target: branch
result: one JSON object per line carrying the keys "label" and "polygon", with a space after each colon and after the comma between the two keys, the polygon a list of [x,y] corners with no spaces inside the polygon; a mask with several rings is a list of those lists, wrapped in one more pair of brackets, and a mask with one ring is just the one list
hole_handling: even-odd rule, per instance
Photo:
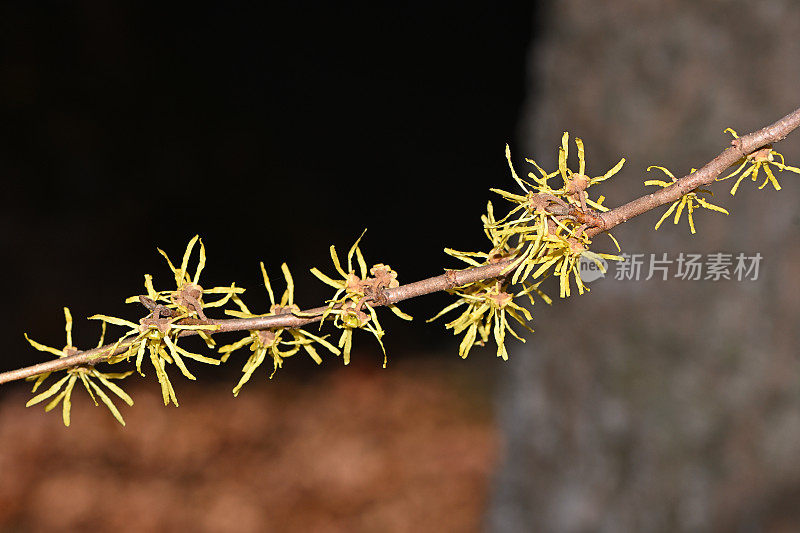
{"label": "branch", "polygon": [[[731,141],[731,146],[698,170],[677,180],[673,185],[639,198],[593,218],[586,232],[587,236],[592,237],[662,205],[678,200],[684,195],[702,186],[710,184],[724,171],[742,158],[767,145],[780,141],[800,125],[800,108],[760,130]],[[487,265],[461,270],[447,270],[444,274],[383,291],[383,293],[371,298],[371,305],[375,307],[395,304],[404,300],[469,284],[481,280],[497,278],[507,274],[504,270],[514,259],[509,259]],[[286,313],[256,318],[207,320],[186,319],[180,324],[202,324],[219,326],[213,333],[269,329],[274,328],[295,328],[320,321],[327,307],[318,307],[299,313],[308,316]],[[136,340],[130,339],[16,370],[0,373],[0,384],[45,373],[82,365],[94,365],[125,351]],[[183,330],[180,335],[197,335],[197,330]]]}
{"label": "branch", "polygon": [[[385,290],[383,295],[370,302],[373,307],[391,305],[415,297],[450,289],[484,279],[491,279],[501,276],[503,268],[510,264],[510,260],[459,271],[447,270],[445,274]],[[0,373],[0,384],[27,378],[46,372],[51,372],[81,365],[92,365],[103,362],[114,355],[124,352],[135,340],[131,339],[118,343],[108,344],[98,348],[79,352],[73,355],[10,371]],[[200,321],[193,319],[183,320],[180,324],[206,324],[220,326],[213,333],[258,330],[281,327],[295,328],[320,321],[327,307],[319,307],[303,311],[302,315],[315,315],[310,317],[303,317],[290,313],[261,317],[241,319],[227,319]],[[179,336],[197,335],[197,330],[183,330]]]}
{"label": "branch", "polygon": [[742,158],[765,146],[782,140],[800,125],[800,107],[774,123],[759,130],[731,141],[731,148],[727,148],[711,161],[696,171],[681,178],[672,185],[641,197],[607,212],[598,215],[603,224],[587,229],[587,236],[592,237],[627,221],[634,217],[658,207],[678,200],[684,195],[700,187],[713,183],[720,174]]}

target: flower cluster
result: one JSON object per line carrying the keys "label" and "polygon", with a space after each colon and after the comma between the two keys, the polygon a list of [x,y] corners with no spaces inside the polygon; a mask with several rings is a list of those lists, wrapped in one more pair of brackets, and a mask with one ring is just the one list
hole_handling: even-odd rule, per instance
{"label": "flower cluster", "polygon": [[[179,268],[175,267],[167,255],[160,250],[175,278],[176,289],[166,291],[155,291],[152,275],[144,275],[145,294],[129,297],[126,302],[139,302],[150,311],[138,323],[98,313],[88,318],[102,321],[103,334],[97,348],[102,347],[107,324],[125,327],[127,331],[114,343],[106,347],[99,355],[112,365],[135,356],[135,369],[143,376],[142,365],[146,353],[157,375],[165,405],[171,402],[178,406],[177,397],[166,370],[168,364],[175,364],[185,377],[195,379],[184,362],[184,358],[218,366],[219,360],[191,352],[178,345],[178,337],[186,332],[198,333],[210,348],[215,344],[208,334],[220,328],[206,318],[204,308],[224,306],[231,298],[245,290],[234,286],[205,289],[199,285],[199,278],[206,261],[205,247],[197,235],[188,244]],[[128,377],[133,371],[118,373],[102,373],[91,364],[75,366],[67,370],[66,375],[47,390],[33,398],[27,405],[32,405],[55,396],[46,407],[47,412],[63,401],[63,418],[66,425],[70,423],[71,395],[75,385],[80,379],[96,405],[98,399],[104,403],[119,422],[124,425],[124,420],[107,394],[99,387],[100,383],[128,404],[132,404],[131,398],[117,385],[110,381]],[[65,307],[67,346],[60,350],[40,344],[25,336],[34,348],[54,354],[61,358],[77,354],[79,350],[72,345],[72,315]],[[188,265],[194,246],[199,242],[199,262],[192,277],[188,271]],[[34,376],[34,393],[51,373]],[[203,297],[208,294],[221,294],[222,297],[212,302],[204,302]]]}
{"label": "flower cluster", "polygon": [[[248,346],[252,352],[242,368],[243,375],[232,391],[236,396],[268,356],[273,360],[271,378],[286,358],[304,350],[318,365],[322,360],[315,346],[319,345],[335,355],[342,354],[345,364],[349,364],[353,330],[364,329],[374,334],[383,350],[382,336],[386,333],[378,320],[375,307],[385,305],[402,319],[412,319],[387,300],[386,290],[399,286],[396,272],[385,264],[377,264],[368,270],[357,240],[347,255],[347,272],[343,269],[335,248],[331,246],[331,256],[341,280],[333,279],[312,268],[316,276],[338,290],[322,313],[303,313],[294,300],[294,281],[285,262],[281,267],[286,287],[278,300],[262,261],[260,266],[270,305],[268,313],[258,314],[251,312],[240,296],[245,290],[234,285],[205,289],[199,283],[206,261],[206,250],[197,235],[187,245],[180,265],[176,267],[164,251],[158,250],[164,257],[175,279],[175,289],[156,290],[151,274],[144,275],[144,293],[126,298],[127,303],[139,302],[147,309],[147,314],[137,322],[103,314],[96,314],[88,318],[101,321],[103,333],[97,348],[98,360],[111,365],[134,359],[135,370],[144,377],[143,364],[147,356],[159,382],[164,403],[178,405],[177,395],[166,369],[173,363],[186,378],[195,380],[186,363],[186,359],[214,365],[227,362],[235,350]],[[226,315],[240,319],[255,319],[274,316],[282,316],[299,319],[301,324],[309,321],[331,322],[342,332],[337,347],[327,340],[327,335],[316,335],[294,324],[248,330],[248,336],[218,349],[221,358],[217,359],[192,352],[177,344],[181,336],[195,334],[201,337],[210,349],[216,346],[211,334],[220,330],[220,321],[210,319],[206,314],[207,308],[223,308],[231,303],[239,309],[223,309]],[[31,399],[29,406],[50,399],[46,412],[62,403],[64,423],[69,426],[72,392],[79,379],[94,402],[102,401],[123,426],[123,417],[102,386],[127,403],[132,405],[132,398],[111,380],[123,379],[135,372],[106,373],[96,370],[93,362],[68,368],[65,376]],[[64,358],[82,353],[72,345],[72,315],[65,307],[67,345],[62,349],[51,348],[25,337],[34,348]],[[102,346],[107,324],[127,328],[115,343]],[[35,393],[52,373],[48,372],[30,377]],[[189,263],[199,243],[199,257],[192,275],[189,271]],[[210,303],[203,300],[209,295],[221,295]],[[358,266],[358,274],[354,268],[354,259]]]}
{"label": "flower cluster", "polygon": [[587,204],[601,211],[607,210],[602,204],[602,197],[596,202],[591,201],[586,194],[586,190],[591,186],[606,180],[613,176],[621,169],[625,162],[625,158],[621,158],[618,163],[602,175],[592,178],[585,174],[585,152],[583,143],[580,138],[575,138],[579,162],[579,171],[575,173],[567,167],[569,134],[565,132],[562,137],[562,143],[559,149],[559,172],[564,182],[564,188],[558,193],[565,197],[569,202],[580,206],[583,212],[587,212]]}
{"label": "flower cluster", "polygon": [[[698,208],[702,208],[723,213],[727,215],[730,213],[727,210],[719,206],[712,204],[697,194],[702,193],[713,196],[712,192],[706,189],[697,189],[686,194],[672,204],[655,225],[655,230],[658,230],[661,224],[674,212],[674,225],[678,223],[685,208],[690,229],[692,234],[696,233],[693,217],[694,210]],[[647,168],[648,171],[655,167],[665,173],[672,180],[668,182],[661,180],[648,180],[643,183],[646,185],[656,185],[665,188],[670,186],[678,180],[669,170],[663,167],[654,165]],[[692,174],[697,169],[692,169]]]}
{"label": "flower cluster", "polygon": [[[731,195],[735,195],[741,182],[747,177],[750,176],[753,182],[757,181],[759,172],[762,168],[766,176],[765,180],[758,188],[762,189],[770,182],[776,191],[782,189],[770,167],[772,166],[781,171],[787,170],[795,173],[800,174],[800,168],[786,165],[783,155],[772,149],[772,145],[767,145],[749,154],[738,161],[739,165],[736,170],[722,178],[717,178],[718,182],[738,175],[739,177],[730,191]],[[730,132],[734,139],[738,139],[739,137],[736,131],[731,128],[726,128],[724,132]],[[780,158],[780,163],[775,159]]]}
{"label": "flower cluster", "polygon": [[[341,351],[321,337],[299,328],[289,328],[279,327],[259,330],[250,330],[248,336],[234,343],[222,347],[218,350],[222,354],[221,361],[225,363],[233,352],[249,344],[251,353],[242,370],[244,374],[232,391],[236,397],[244,385],[269,354],[273,361],[273,369],[270,379],[282,364],[283,360],[299,352],[302,347],[318,365],[323,361],[313,345],[318,343],[337,356]],[[225,310],[225,314],[239,318],[250,318],[300,313],[300,309],[294,302],[294,282],[287,265],[283,263],[281,267],[287,287],[277,304],[263,261],[260,265],[263,279],[271,304],[269,313],[257,315],[252,313],[236,294],[231,297],[240,310]]]}
{"label": "flower cluster", "polygon": [[[446,312],[460,305],[469,304],[467,311],[458,319],[448,324],[456,334],[466,330],[460,353],[465,356],[472,344],[481,344],[488,339],[489,331],[494,331],[499,355],[505,354],[504,335],[499,333],[508,330],[503,311],[511,304],[511,293],[505,285],[521,283],[523,288],[516,296],[538,292],[541,281],[552,274],[559,279],[559,293],[562,298],[572,295],[572,280],[579,294],[588,291],[579,274],[581,258],[595,262],[604,271],[603,259],[622,260],[616,255],[589,251],[592,241],[585,231],[591,226],[603,227],[600,213],[606,210],[603,195],[594,200],[586,192],[589,188],[614,176],[624,166],[624,158],[605,173],[594,177],[587,175],[584,143],[576,137],[578,165],[577,172],[568,167],[569,135],[565,131],[558,154],[558,169],[548,173],[532,159],[527,159],[537,172],[530,172],[527,179],[520,178],[511,162],[510,149],[506,145],[506,155],[512,177],[524,194],[513,193],[498,189],[490,189],[515,205],[504,217],[497,219],[490,201],[482,219],[485,233],[492,246],[490,252],[464,252],[448,249],[444,251],[474,267],[502,262],[509,263],[503,271],[505,277],[496,284],[475,283],[456,291],[460,300],[446,308]],[[521,308],[511,308],[508,313],[519,322],[522,317],[530,319],[529,311],[522,313]],[[560,185],[551,185],[551,180],[560,180]]]}
{"label": "flower cluster", "polygon": [[[172,403],[178,407],[176,394],[166,371],[166,365],[174,363],[185,377],[192,380],[197,379],[187,368],[183,358],[219,366],[219,360],[188,351],[177,344],[179,336],[184,332],[193,330],[201,336],[209,347],[214,347],[214,342],[208,334],[218,329],[217,325],[209,324],[203,308],[223,306],[234,296],[245,291],[233,284],[229,287],[216,287],[204,290],[199,284],[199,278],[206,261],[205,249],[201,240],[198,263],[193,277],[189,276],[188,265],[193,248],[200,238],[196,235],[187,245],[180,268],[176,268],[165,253],[159,249],[175,277],[176,289],[168,291],[156,291],[153,285],[152,276],[146,273],[144,284],[146,294],[129,297],[125,303],[140,302],[150,310],[150,314],[140,320],[138,324],[124,319],[98,314],[88,318],[128,328],[127,332],[120,339],[127,347],[123,354],[112,358],[111,363],[134,356],[137,373],[143,376],[142,365],[146,351],[161,387],[162,397],[165,405]],[[203,294],[223,294],[222,299],[209,303],[203,303]]]}
{"label": "flower cluster", "polygon": [[[335,246],[330,246],[330,253],[335,269],[342,279],[334,279],[324,274],[316,268],[311,268],[311,273],[323,282],[337,290],[334,296],[327,301],[328,305],[322,316],[321,326],[329,316],[333,316],[333,324],[342,331],[337,345],[342,349],[344,364],[349,364],[354,330],[365,329],[376,337],[384,355],[383,366],[386,367],[386,354],[382,339],[385,333],[379,321],[373,304],[386,305],[396,315],[405,320],[412,320],[411,316],[404,313],[396,306],[386,301],[384,290],[398,287],[397,273],[387,265],[376,264],[368,271],[366,263],[358,244],[365,233],[362,233],[347,253],[347,271],[342,268]],[[352,265],[355,257],[359,270],[358,275]]]}
{"label": "flower cluster", "polygon": [[466,331],[459,347],[459,355],[465,359],[474,345],[484,346],[492,333],[498,350],[497,356],[507,360],[508,354],[505,344],[506,331],[522,342],[526,342],[510,326],[508,318],[512,318],[523,327],[531,332],[534,332],[526,323],[532,319],[530,311],[514,302],[513,298],[526,295],[533,304],[532,292],[537,292],[550,303],[550,299],[538,290],[538,285],[529,285],[517,294],[512,294],[505,291],[505,284],[500,280],[489,280],[476,282],[450,292],[458,296],[457,301],[446,307],[435,316],[427,321],[430,322],[453,310],[465,305],[467,307],[458,318],[446,324],[445,328],[453,330],[454,336]]}
{"label": "flower cluster", "polygon": [[[199,277],[206,264],[206,253],[204,245],[199,236],[195,235],[188,244],[179,269],[175,267],[165,252],[159,248],[157,250],[165,259],[175,278],[176,286],[174,290],[156,292],[153,287],[151,275],[145,274],[145,287],[147,291],[147,302],[142,302],[142,295],[132,296],[126,299],[126,303],[143,303],[150,308],[155,304],[162,304],[163,308],[173,310],[183,318],[196,318],[203,321],[207,320],[203,308],[223,307],[232,296],[244,292],[243,288],[236,288],[234,283],[229,287],[216,287],[209,289],[205,289],[199,285]],[[198,263],[193,277],[189,275],[188,266],[194,246],[198,241],[200,245]],[[224,294],[222,298],[212,302],[204,302],[202,296],[206,294]]]}
{"label": "flower cluster", "polygon": [[[496,189],[491,189],[516,205],[502,220],[496,221],[490,206],[483,220],[488,236],[495,247],[503,250],[504,255],[513,257],[506,272],[513,273],[511,283],[527,280],[531,275],[535,280],[549,271],[560,277],[560,297],[571,296],[569,276],[573,275],[580,295],[586,290],[578,275],[577,268],[581,255],[598,262],[600,257],[619,260],[618,256],[607,254],[595,254],[587,249],[592,242],[584,232],[588,227],[600,225],[598,218],[599,212],[607,209],[602,204],[605,198],[601,196],[595,201],[588,196],[586,189],[615,175],[625,162],[624,158],[604,174],[596,177],[586,175],[585,149],[581,139],[575,138],[578,155],[578,173],[571,170],[567,167],[568,146],[568,134],[564,133],[559,151],[559,168],[557,172],[547,173],[534,161],[529,159],[541,176],[529,172],[532,182],[519,178],[512,165],[508,146],[506,153],[513,178],[527,194],[523,196]],[[563,181],[563,187],[555,189],[549,185],[549,181],[559,176]]]}
{"label": "flower cluster", "polygon": [[[45,391],[37,395],[27,402],[26,406],[29,407],[48,399],[54,397],[45,407],[46,413],[55,408],[58,404],[62,402],[62,417],[64,425],[69,427],[71,419],[71,396],[74,387],[79,379],[94,403],[98,406],[97,397],[106,406],[118,422],[124,426],[125,422],[118,409],[100,385],[104,386],[128,405],[133,405],[133,400],[129,395],[111,380],[122,380],[134,372],[130,371],[121,373],[106,373],[96,370],[93,365],[80,365],[68,369],[65,376],[56,382]],[[79,351],[72,343],[72,329],[73,321],[72,316],[68,308],[64,306],[64,312],[66,324],[66,346],[61,350],[41,344],[31,339],[25,334],[27,341],[37,350],[53,354],[60,358],[72,355]],[[36,392],[52,373],[46,372],[25,379],[29,381],[34,381],[32,392]],[[103,344],[106,326],[103,323],[101,336],[97,348],[101,347]]]}
{"label": "flower cluster", "polygon": [[[245,290],[235,285],[204,288],[199,282],[206,263],[206,249],[197,234],[188,243],[178,268],[160,248],[174,279],[175,288],[156,291],[152,275],[144,275],[144,293],[126,298],[126,303],[141,303],[148,313],[137,322],[98,313],[88,318],[102,321],[102,334],[97,348],[84,355],[72,343],[72,315],[65,307],[67,346],[58,350],[25,337],[34,348],[65,360],[50,367],[73,365],[46,390],[35,395],[27,406],[47,401],[46,412],[61,404],[64,424],[69,426],[73,391],[79,380],[96,406],[102,402],[121,425],[126,424],[107,391],[129,405],[134,401],[114,382],[130,376],[134,371],[107,373],[96,370],[95,363],[117,364],[134,359],[135,371],[142,375],[146,355],[159,381],[164,404],[179,404],[166,368],[173,363],[187,379],[194,380],[185,359],[215,365],[228,362],[233,353],[246,346],[250,352],[233,393],[236,397],[268,357],[272,362],[271,379],[286,359],[302,351],[318,364],[322,362],[317,345],[342,358],[345,365],[350,363],[354,331],[365,330],[375,337],[382,350],[384,368],[387,361],[383,338],[386,333],[378,318],[377,307],[385,306],[402,319],[413,320],[394,304],[404,298],[444,289],[456,298],[428,322],[457,310],[461,313],[444,326],[461,338],[459,356],[466,358],[474,345],[483,346],[493,338],[500,358],[507,359],[506,334],[526,342],[511,324],[529,330],[535,293],[548,304],[553,302],[539,287],[550,277],[557,279],[561,299],[589,291],[581,276],[582,265],[589,260],[605,272],[605,260],[624,260],[618,255],[590,250],[595,235],[607,233],[620,252],[619,244],[606,230],[630,215],[630,207],[607,216],[604,196],[597,196],[589,189],[616,175],[625,163],[624,157],[602,175],[588,175],[583,140],[574,138],[578,167],[569,168],[570,138],[565,131],[558,149],[557,168],[549,173],[531,158],[526,160],[535,168],[523,179],[516,173],[508,145],[505,153],[512,178],[522,191],[490,189],[512,205],[505,215],[498,217],[490,201],[481,219],[488,244],[485,251],[469,252],[445,249],[446,253],[476,270],[466,273],[449,270],[445,275],[423,280],[400,289],[396,271],[381,262],[369,268],[359,245],[364,233],[355,241],[342,262],[334,245],[329,250],[336,274],[333,278],[312,267],[311,274],[336,290],[325,306],[304,312],[295,302],[293,278],[286,263],[280,265],[286,287],[278,300],[263,262],[259,265],[270,303],[267,313],[254,314],[240,296]],[[735,194],[741,182],[749,176],[755,182],[762,169],[766,177],[759,189],[771,183],[776,190],[781,190],[773,169],[800,174],[800,168],[786,165],[783,156],[767,145],[738,160],[738,168],[720,180],[738,176],[730,194]],[[728,214],[727,210],[701,197],[709,191],[697,187],[674,201],[655,225],[656,231],[670,215],[676,225],[686,211],[691,234],[695,233],[694,212],[700,208]],[[223,331],[247,331],[246,336],[219,348],[219,359],[194,353],[177,344],[182,335],[199,335],[210,349],[217,348],[212,334]],[[330,322],[340,333],[335,346],[326,335],[310,333],[301,327],[319,320],[321,329]],[[667,168],[653,165],[670,179],[645,181],[645,185],[669,188],[679,181]],[[103,346],[107,324],[127,328],[116,342]],[[46,372],[29,377],[35,394],[52,373]],[[205,311],[215,307],[234,319],[222,320],[209,318]],[[192,275],[188,268],[196,248],[199,256]],[[650,203],[665,203],[664,193]],[[673,189],[675,197],[685,189]]]}

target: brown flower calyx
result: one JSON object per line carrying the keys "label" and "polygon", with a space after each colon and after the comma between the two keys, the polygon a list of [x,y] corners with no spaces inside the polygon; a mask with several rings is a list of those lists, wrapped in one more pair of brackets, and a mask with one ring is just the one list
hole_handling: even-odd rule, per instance
{"label": "brown flower calyx", "polygon": [[758,162],[770,162],[774,160],[774,157],[772,153],[772,145],[767,145],[747,155],[747,159]]}
{"label": "brown flower calyx", "polygon": [[388,304],[388,299],[385,294],[386,288],[395,288],[399,286],[397,278],[397,273],[387,265],[383,264],[376,264],[370,270],[371,277],[364,279],[359,278],[354,272],[350,272],[347,277],[345,289],[350,294],[354,294],[364,297],[359,299],[359,310],[367,300],[383,305]]}
{"label": "brown flower calyx", "polygon": [[300,307],[294,304],[283,306],[275,304],[270,307],[270,314],[275,315],[287,314],[292,313],[292,314],[301,312]]}
{"label": "brown flower calyx", "polygon": [[203,294],[203,290],[201,286],[191,283],[185,283],[176,291],[171,294],[172,302],[180,308],[185,309],[191,312],[195,312],[200,319],[205,321],[207,318],[203,312],[201,300]]}
{"label": "brown flower calyx", "polygon": [[138,298],[140,303],[145,307],[146,307],[151,314],[162,317],[172,317],[178,314],[177,310],[171,309],[161,304],[156,303],[153,299],[143,295],[139,295]]}
{"label": "brown flower calyx", "polygon": [[387,265],[383,264],[376,264],[370,269],[370,273],[376,282],[376,288],[395,288],[399,286],[399,283],[397,279],[397,273]]}
{"label": "brown flower calyx", "polygon": [[69,345],[68,345],[63,348],[62,352],[64,355],[66,357],[74,355],[80,352],[80,350],[73,346]]}
{"label": "brown flower calyx", "polygon": [[566,187],[566,195],[577,195],[587,189],[590,183],[590,178],[583,174],[574,173],[571,177]]}
{"label": "brown flower calyx", "polygon": [[276,332],[270,328],[266,330],[259,330],[255,331],[257,337],[260,344],[265,347],[269,347],[274,344],[277,337]]}
{"label": "brown flower calyx", "polygon": [[581,210],[584,212],[588,211],[587,203],[586,201],[587,195],[585,191],[581,189],[573,193],[567,195],[570,200],[575,203],[579,205]]}
{"label": "brown flower calyx", "polygon": [[550,194],[544,193],[529,193],[528,208],[534,213],[545,213],[555,215],[566,215],[569,211],[569,205],[562,199]]}
{"label": "brown flower calyx", "polygon": [[570,250],[574,253],[580,253],[586,250],[586,246],[580,240],[573,238],[568,239]]}
{"label": "brown flower calyx", "polygon": [[161,304],[157,304],[148,298],[140,296],[140,302],[144,299],[154,303],[150,314],[140,320],[140,332],[144,333],[154,328],[163,334],[167,334],[173,321],[175,315],[175,311]]}
{"label": "brown flower calyx", "polygon": [[166,335],[168,333],[172,323],[172,318],[161,317],[154,313],[153,315],[140,319],[139,324],[140,322],[139,330],[141,333],[145,333],[155,328],[162,334]]}
{"label": "brown flower calyx", "polygon": [[506,307],[513,299],[513,295],[503,291],[496,293],[491,293],[487,294],[488,299],[491,300],[493,306],[497,308],[502,309]]}
{"label": "brown flower calyx", "polygon": [[364,295],[366,282],[357,276],[354,272],[350,272],[347,277],[346,282],[345,289],[347,293],[351,294]]}

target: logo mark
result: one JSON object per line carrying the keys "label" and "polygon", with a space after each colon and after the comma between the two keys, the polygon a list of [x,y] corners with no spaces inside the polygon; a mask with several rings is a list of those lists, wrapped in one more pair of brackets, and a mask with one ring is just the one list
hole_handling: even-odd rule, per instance
{"label": "logo mark", "polygon": [[608,263],[603,259],[598,257],[596,263],[594,260],[584,256],[581,256],[579,260],[579,275],[582,281],[588,283],[604,277],[608,269]]}

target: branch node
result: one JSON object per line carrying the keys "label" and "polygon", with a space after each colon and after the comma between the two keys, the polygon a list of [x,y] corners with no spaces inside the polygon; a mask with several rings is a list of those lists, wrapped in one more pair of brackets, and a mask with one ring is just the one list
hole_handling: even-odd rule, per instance
{"label": "branch node", "polygon": [[452,270],[446,270],[445,274],[445,278],[447,283],[445,289],[450,290],[455,289],[458,285],[456,277],[456,271]]}
{"label": "branch node", "polygon": [[386,293],[386,287],[379,286],[375,288],[375,289],[370,299],[377,305],[382,306],[387,306],[391,304],[390,300]]}
{"label": "branch node", "polygon": [[731,142],[731,146],[732,146],[734,150],[740,153],[742,157],[744,157],[749,154],[747,154],[743,147],[743,142],[742,138],[734,138]]}

